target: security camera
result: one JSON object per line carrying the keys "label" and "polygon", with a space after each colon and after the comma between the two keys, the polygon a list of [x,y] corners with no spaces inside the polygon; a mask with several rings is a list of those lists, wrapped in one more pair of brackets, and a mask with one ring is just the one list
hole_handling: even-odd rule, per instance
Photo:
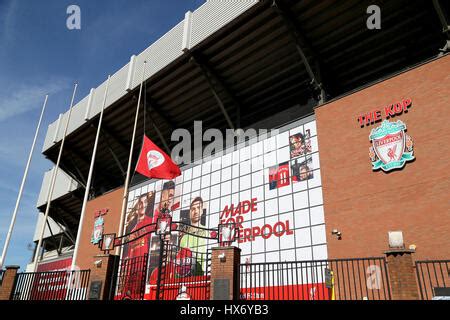
{"label": "security camera", "polygon": [[102,260],[96,260],[94,263],[94,265],[98,268],[100,268],[102,264]]}
{"label": "security camera", "polygon": [[332,235],[336,235],[339,241],[340,240],[342,239],[342,233],[337,229],[333,229],[331,233]]}

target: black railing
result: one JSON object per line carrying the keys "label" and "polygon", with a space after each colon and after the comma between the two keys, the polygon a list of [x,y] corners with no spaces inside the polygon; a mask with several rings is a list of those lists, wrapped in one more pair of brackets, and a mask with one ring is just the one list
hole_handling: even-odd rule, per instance
{"label": "black railing", "polygon": [[15,283],[11,298],[13,300],[86,300],[87,296],[87,291],[89,284],[90,270],[80,270],[78,271],[63,271],[41,272],[19,273],[16,276]]}
{"label": "black railing", "polygon": [[3,277],[5,271],[1,269],[0,270],[0,287],[2,285]]}
{"label": "black railing", "polygon": [[[207,247],[199,245],[189,249],[170,244],[166,242],[164,245],[164,250],[160,251],[161,256],[158,268],[160,272],[155,271],[153,279],[157,282],[151,281],[152,286],[151,290],[155,290],[155,298],[159,300],[174,300],[178,299],[201,300],[209,300],[210,296],[210,288],[211,258],[211,254]],[[196,241],[199,241],[197,237]]]}
{"label": "black railing", "polygon": [[143,254],[145,255],[136,257],[123,259],[120,261],[118,277],[117,282],[117,287],[115,299],[118,300],[144,300],[146,279],[148,259],[148,254]]}
{"label": "black railing", "polygon": [[391,299],[390,289],[385,259],[381,257],[367,258],[340,259],[326,260],[266,263],[240,264],[240,273],[241,299],[246,300],[374,300],[387,300]]}
{"label": "black railing", "polygon": [[438,299],[437,297],[450,295],[450,260],[425,260],[423,261],[416,261],[416,270],[418,282],[419,289],[421,296],[422,300]]}

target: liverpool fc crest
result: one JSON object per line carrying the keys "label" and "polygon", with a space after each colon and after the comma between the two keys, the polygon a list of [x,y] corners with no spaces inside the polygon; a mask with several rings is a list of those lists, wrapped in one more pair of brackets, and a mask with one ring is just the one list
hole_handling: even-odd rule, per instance
{"label": "liverpool fc crest", "polygon": [[100,240],[101,240],[103,236],[104,226],[104,221],[103,217],[99,216],[94,222],[94,228],[91,239],[91,243],[96,244],[98,244]]}
{"label": "liverpool fc crest", "polygon": [[406,124],[399,120],[395,122],[384,120],[380,126],[372,130],[369,137],[369,138],[373,146],[369,148],[369,156],[372,162],[372,169],[375,170],[381,169],[386,172],[395,169],[402,168],[406,162],[414,160],[413,149],[413,141],[411,137],[405,133],[406,129]]}

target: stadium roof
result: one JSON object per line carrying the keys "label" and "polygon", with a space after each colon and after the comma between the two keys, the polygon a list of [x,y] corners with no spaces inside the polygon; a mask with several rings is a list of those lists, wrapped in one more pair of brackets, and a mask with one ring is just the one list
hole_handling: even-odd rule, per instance
{"label": "stadium roof", "polygon": [[[145,82],[145,133],[160,146],[174,146],[169,139],[174,128],[186,128],[192,131],[194,120],[203,120],[203,130],[211,128],[249,127],[253,124],[289,109],[297,117],[312,113],[314,105],[324,102],[437,56],[448,40],[448,35],[443,32],[442,12],[448,12],[448,3],[435,6],[438,1],[418,0],[375,1],[339,0],[274,1],[209,1],[192,13],[155,43],[112,76],[96,163],[93,192],[99,194],[122,185],[127,164],[138,93],[144,60],[148,61],[148,76]],[[104,82],[92,95],[81,100],[75,108],[60,167],[82,186],[87,177],[105,84]],[[75,227],[80,213],[83,191],[75,190],[57,199],[50,214],[56,220],[62,216],[71,227]],[[44,146],[43,154],[52,161],[56,162],[66,114],[49,126]],[[366,27],[367,7],[374,4],[381,6],[381,30],[370,30]],[[144,132],[144,113],[141,107],[134,154],[136,160],[140,146],[140,138]],[[273,120],[270,127],[282,125]]]}

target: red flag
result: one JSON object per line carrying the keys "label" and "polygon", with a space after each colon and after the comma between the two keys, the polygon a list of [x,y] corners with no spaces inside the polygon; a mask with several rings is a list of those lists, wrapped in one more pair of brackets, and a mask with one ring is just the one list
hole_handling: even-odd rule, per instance
{"label": "red flag", "polygon": [[147,137],[144,134],[144,139],[141,151],[138,162],[136,167],[136,171],[141,174],[150,178],[167,179],[172,179],[176,177],[181,175],[181,171],[177,165],[173,162],[171,158],[156,145]]}

